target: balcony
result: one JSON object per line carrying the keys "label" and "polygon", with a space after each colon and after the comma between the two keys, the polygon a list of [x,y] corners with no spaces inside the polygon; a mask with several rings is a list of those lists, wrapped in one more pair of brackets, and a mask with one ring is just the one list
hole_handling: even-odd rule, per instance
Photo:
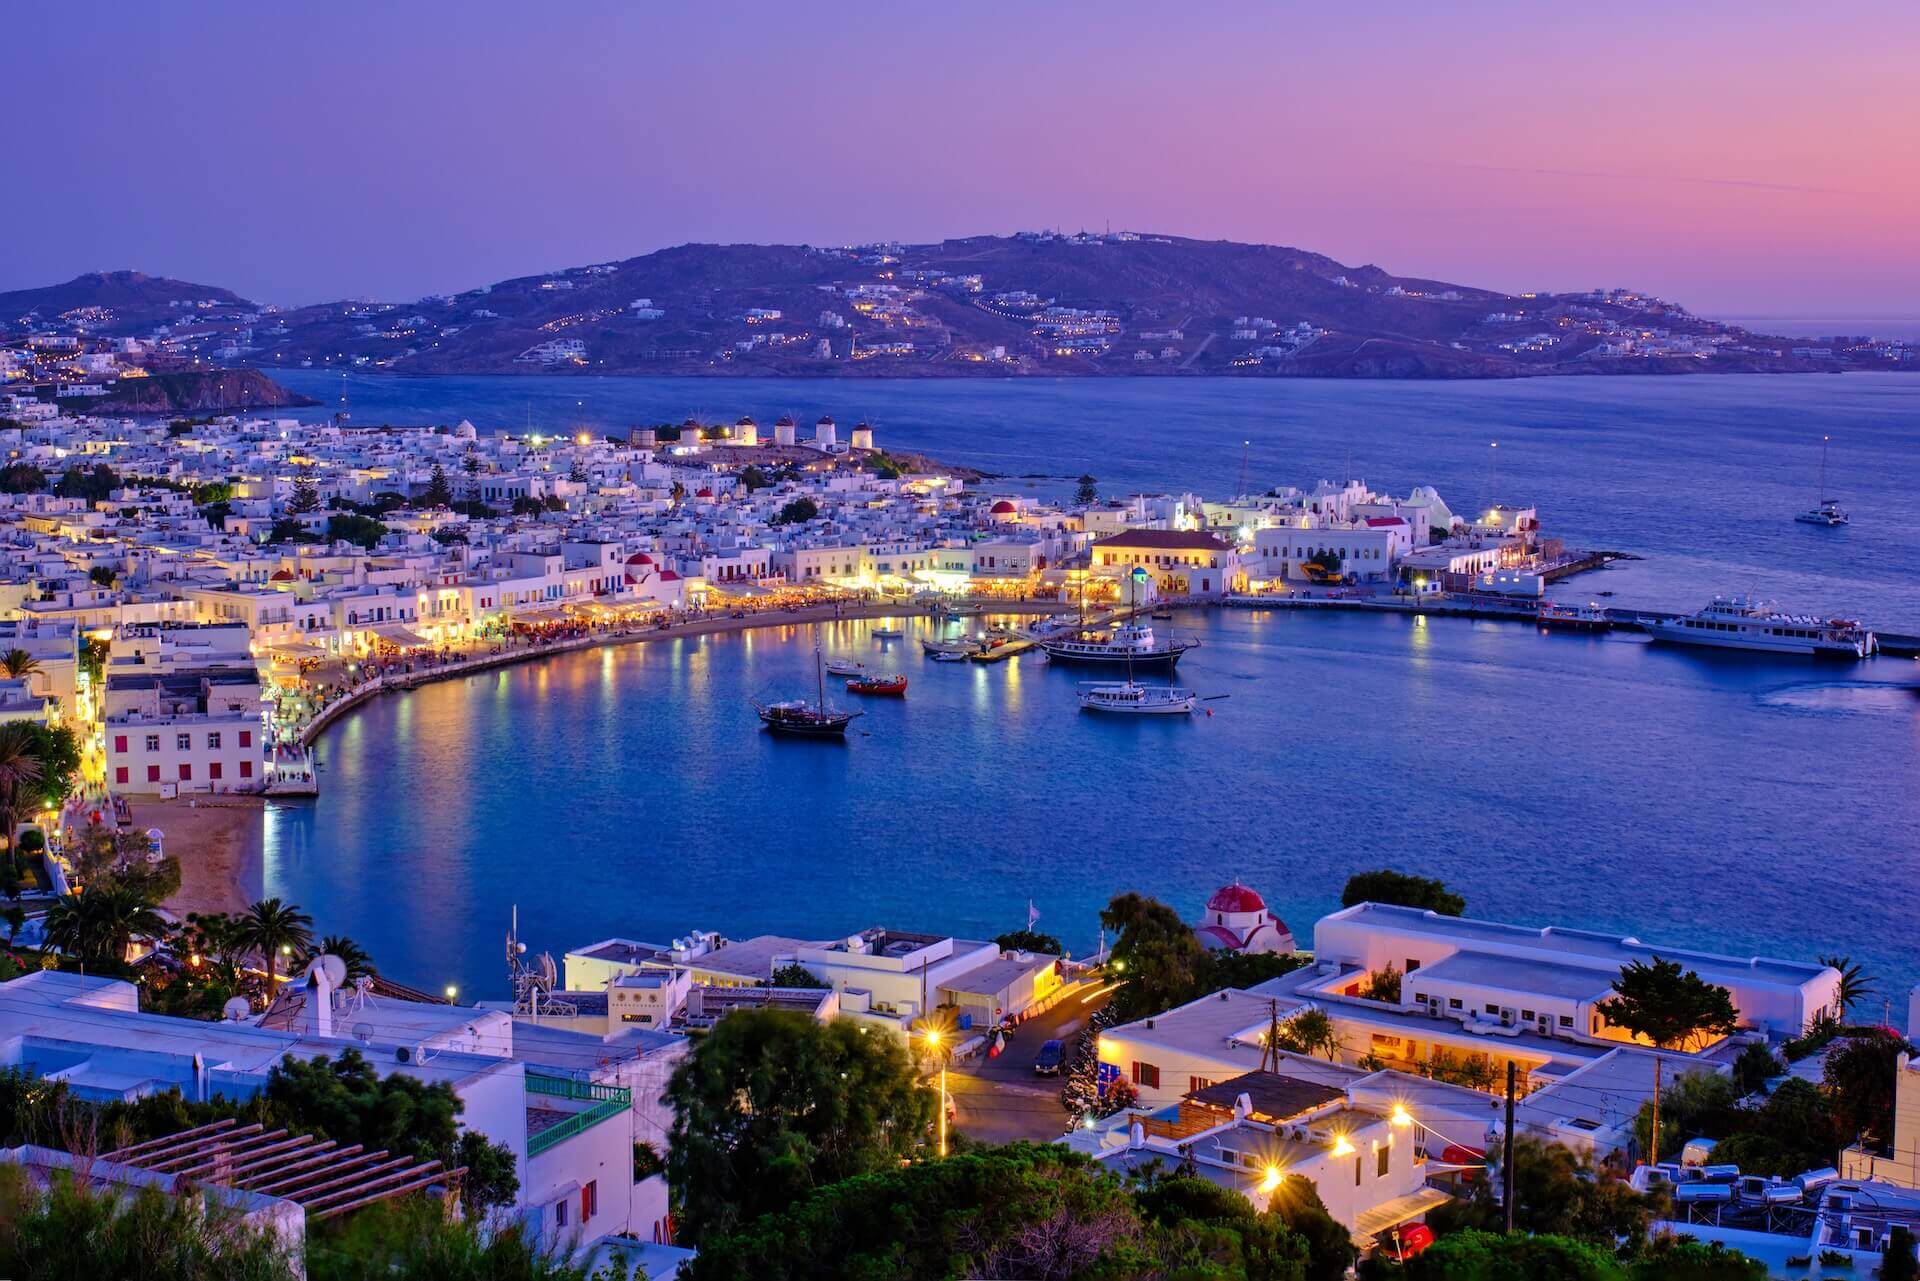
{"label": "balcony", "polygon": [[528,1156],[536,1155],[628,1109],[632,1103],[629,1089],[530,1071],[525,1076],[527,1095],[552,1100],[551,1104],[529,1098],[527,1110]]}

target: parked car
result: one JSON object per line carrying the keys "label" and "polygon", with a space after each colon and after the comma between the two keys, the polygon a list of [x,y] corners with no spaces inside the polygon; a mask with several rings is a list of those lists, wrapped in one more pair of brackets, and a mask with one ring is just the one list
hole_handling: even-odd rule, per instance
{"label": "parked car", "polygon": [[1064,1043],[1058,1039],[1049,1039],[1043,1043],[1038,1052],[1034,1065],[1035,1074],[1046,1075],[1057,1075],[1061,1070],[1064,1054]]}

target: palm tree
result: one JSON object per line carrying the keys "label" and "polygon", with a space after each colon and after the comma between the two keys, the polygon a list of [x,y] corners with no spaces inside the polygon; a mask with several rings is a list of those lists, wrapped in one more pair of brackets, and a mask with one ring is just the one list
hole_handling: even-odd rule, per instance
{"label": "palm tree", "polygon": [[5,848],[11,851],[14,831],[24,791],[41,778],[43,767],[32,732],[23,725],[16,723],[0,726],[0,839],[4,840]]}
{"label": "palm tree", "polygon": [[0,921],[4,921],[7,929],[7,947],[13,947],[20,931],[24,928],[26,917],[25,910],[17,905],[11,905],[0,913]]}
{"label": "palm tree", "polygon": [[277,897],[254,902],[237,922],[246,946],[263,957],[269,977],[269,1000],[274,996],[278,982],[278,957],[282,949],[305,951],[312,945],[311,917],[294,906],[284,904]]}
{"label": "palm tree", "polygon": [[123,962],[134,936],[161,937],[167,927],[150,902],[131,887],[119,885],[95,886],[57,900],[48,910],[44,923],[46,942],[83,963]]}
{"label": "palm tree", "polygon": [[182,939],[191,955],[197,955],[212,966],[221,984],[228,989],[237,989],[240,984],[240,965],[249,947],[239,919],[226,913],[189,913]]}
{"label": "palm tree", "polygon": [[0,666],[4,666],[9,679],[18,679],[38,672],[42,669],[39,660],[22,648],[15,647],[0,655]]}
{"label": "palm tree", "polygon": [[349,937],[342,935],[329,935],[304,951],[301,957],[302,964],[310,964],[313,959],[324,954],[336,956],[345,964],[348,979],[376,975],[377,971],[367,951]]}
{"label": "palm tree", "polygon": [[[1679,963],[1663,961],[1655,955],[1650,965],[1636,960],[1624,968],[1612,985],[1616,995],[1600,1003],[1597,1010],[1611,1023],[1647,1040],[1658,1050],[1679,1048],[1701,1037],[1728,1034],[1739,1020],[1727,989],[1704,981],[1695,971],[1683,971]],[[1654,1078],[1648,1163],[1659,1161],[1659,1113],[1663,1057],[1657,1053],[1653,1056]]]}
{"label": "palm tree", "polygon": [[1821,964],[1835,969],[1841,975],[1835,1002],[1837,1016],[1844,1016],[1851,1013],[1853,1009],[1863,998],[1875,994],[1877,990],[1871,977],[1866,974],[1860,964],[1852,962],[1848,956],[1831,955],[1820,957]]}

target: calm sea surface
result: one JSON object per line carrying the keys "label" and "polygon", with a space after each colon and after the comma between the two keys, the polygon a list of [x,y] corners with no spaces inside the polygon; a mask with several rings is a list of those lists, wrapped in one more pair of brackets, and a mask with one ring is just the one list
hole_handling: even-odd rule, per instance
{"label": "calm sea surface", "polygon": [[[1073,675],[1028,657],[989,667],[926,664],[910,638],[881,647],[863,622],[828,626],[825,646],[912,677],[904,703],[873,703],[846,745],[774,741],[758,731],[749,699],[811,685],[808,633],[771,630],[570,655],[378,700],[322,737],[323,796],[268,811],[266,886],[364,943],[396,977],[482,996],[504,992],[500,944],[514,903],[532,946],[558,951],[616,933],[661,941],[694,929],[834,936],[874,923],[985,934],[1022,924],[1028,898],[1076,950],[1093,945],[1099,904],[1134,887],[1195,911],[1206,892],[1237,874],[1304,933],[1353,869],[1388,864],[1441,876],[1492,917],[1634,931],[1647,940],[1799,957],[1837,950],[1867,961],[1899,1014],[1920,966],[1911,941],[1920,887],[1920,663],[1885,659],[1846,668],[1665,650],[1636,639],[1549,637],[1510,623],[1224,612],[1177,619],[1204,643],[1180,667],[1215,713],[1173,723],[1110,722],[1076,712]],[[1847,612],[1885,630],[1920,630],[1920,377],[1854,376],[1556,379],[1454,384],[1175,380],[958,383],[349,377],[356,424],[450,422],[556,431],[745,413],[871,420],[881,442],[1004,473],[1008,490],[1092,471],[1107,492],[1184,487],[1219,496],[1237,489],[1243,451],[1254,487],[1354,474],[1395,492],[1432,482],[1459,512],[1495,500],[1536,503],[1552,533],[1646,558],[1562,585],[1558,595],[1691,609],[1717,591],[1755,591],[1807,612]],[[1851,528],[1824,531],[1790,521],[1814,497],[1819,435],[1834,437],[1828,486],[1855,514]],[[339,375],[287,372],[285,382],[320,398],[338,396]]]}

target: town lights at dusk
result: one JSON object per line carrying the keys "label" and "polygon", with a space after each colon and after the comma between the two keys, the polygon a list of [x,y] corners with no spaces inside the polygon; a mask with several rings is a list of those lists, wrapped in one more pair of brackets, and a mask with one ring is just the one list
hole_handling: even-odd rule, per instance
{"label": "town lights at dusk", "polygon": [[846,12],[825,7],[404,5],[371,12],[109,3],[8,12],[15,161],[0,292],[0,1034],[13,1089],[0,1091],[0,1275],[123,1276],[130,1213],[144,1254],[204,1276],[437,1278],[431,1260],[486,1258],[505,1281],[552,1276],[1253,1276],[1911,1277],[1920,1267],[1920,882],[1911,876],[1920,718],[1920,166],[1909,6],[1640,8],[1087,4]]}

